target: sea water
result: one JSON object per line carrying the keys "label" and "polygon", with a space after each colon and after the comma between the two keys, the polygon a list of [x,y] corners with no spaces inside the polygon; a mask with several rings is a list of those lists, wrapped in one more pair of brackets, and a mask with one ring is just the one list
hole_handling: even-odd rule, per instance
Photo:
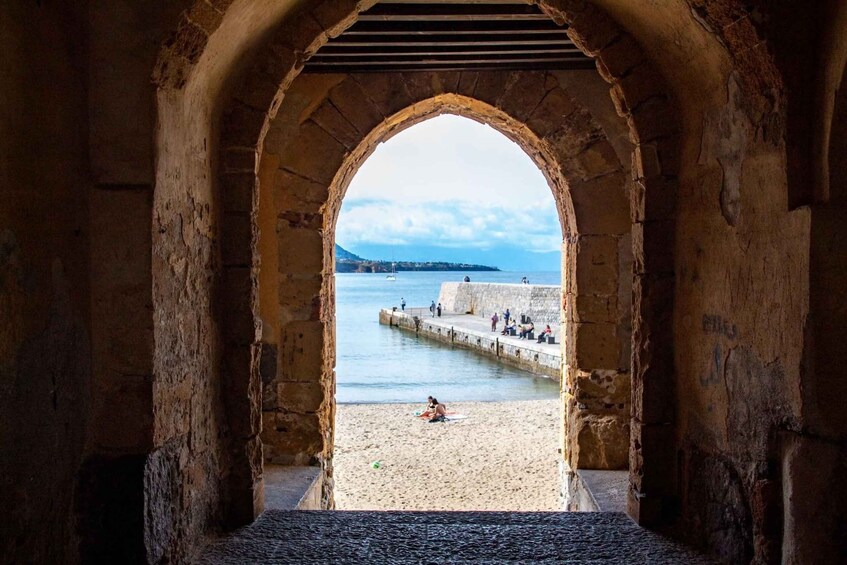
{"label": "sea water", "polygon": [[379,324],[378,315],[381,308],[400,307],[401,298],[405,299],[408,308],[428,308],[432,300],[437,302],[442,281],[462,281],[466,274],[475,282],[520,283],[521,277],[526,276],[532,284],[560,285],[561,281],[559,272],[405,272],[398,272],[395,281],[387,280],[385,274],[336,273],[337,402],[345,403],[424,403],[430,394],[443,402],[548,399],[558,398],[559,383],[553,379],[504,365],[491,358]]}

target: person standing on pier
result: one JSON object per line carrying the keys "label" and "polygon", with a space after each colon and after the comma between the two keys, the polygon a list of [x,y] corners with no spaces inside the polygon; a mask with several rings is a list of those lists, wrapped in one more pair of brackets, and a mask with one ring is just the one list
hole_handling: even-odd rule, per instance
{"label": "person standing on pier", "polygon": [[405,309],[406,303],[405,299],[401,297],[400,305],[401,307],[401,311],[404,311]]}
{"label": "person standing on pier", "polygon": [[509,322],[511,316],[509,308],[507,308],[504,313],[503,317],[505,325],[508,326]]}
{"label": "person standing on pier", "polygon": [[494,312],[491,318],[491,331],[496,331],[496,327],[499,320],[499,316],[498,316],[497,312]]}
{"label": "person standing on pier", "polygon": [[436,305],[434,301],[433,300],[429,308],[432,317],[435,317],[435,313]]}
{"label": "person standing on pier", "polygon": [[439,302],[436,309],[437,311],[437,315],[440,319],[442,312],[442,306],[440,302]]}

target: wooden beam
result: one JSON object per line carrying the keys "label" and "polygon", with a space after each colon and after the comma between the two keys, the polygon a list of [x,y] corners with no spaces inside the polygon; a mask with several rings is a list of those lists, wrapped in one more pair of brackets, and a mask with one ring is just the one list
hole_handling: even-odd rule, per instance
{"label": "wooden beam", "polygon": [[366,57],[346,59],[330,59],[324,60],[313,57],[306,65],[325,67],[352,65],[366,66],[384,66],[399,65],[413,67],[424,65],[447,64],[459,65],[472,64],[489,64],[508,63],[513,64],[526,63],[530,64],[548,62],[585,62],[585,57],[573,57],[558,54],[546,56],[523,56],[519,54],[506,54],[508,55],[496,56],[471,57],[459,56],[429,57],[424,59],[412,58],[395,58],[375,59]]}
{"label": "wooden beam", "polygon": [[441,35],[419,36],[386,36],[380,35],[358,36],[351,36],[343,35],[330,41],[327,45],[335,47],[401,46],[425,46],[448,45],[452,46],[473,45],[574,45],[571,41],[566,39],[561,35],[545,34],[526,36],[518,36],[493,34],[485,35]]}
{"label": "wooden beam", "polygon": [[365,66],[361,65],[315,66],[309,64],[305,65],[303,72],[311,74],[389,73],[468,71],[510,71],[573,70],[586,70],[597,71],[592,59],[578,61],[566,62],[532,63],[509,63],[483,64],[479,63],[467,64],[455,64],[411,65],[373,65]]}
{"label": "wooden beam", "polygon": [[536,34],[545,33],[566,36],[567,28],[555,24],[550,20],[545,21],[520,21],[516,22],[506,21],[435,21],[417,22],[395,21],[362,21],[358,22],[345,31],[343,35],[359,35],[382,34],[402,35],[409,34],[419,35],[438,34],[488,34],[492,33],[505,34]]}
{"label": "wooden beam", "polygon": [[460,20],[471,21],[498,20],[509,21],[532,20],[549,20],[549,16],[541,12],[537,7],[528,5],[476,4],[377,4],[370,9],[360,14],[357,21],[441,21]]}
{"label": "wooden beam", "polygon": [[423,46],[419,45],[407,46],[373,46],[354,48],[348,47],[340,48],[331,44],[322,48],[314,57],[331,57],[370,56],[374,57],[387,56],[415,56],[469,54],[488,54],[511,53],[533,54],[554,53],[567,53],[577,56],[583,55],[581,51],[573,45],[565,44],[529,45],[525,44],[505,46],[481,45],[469,45],[455,46],[445,45]]}

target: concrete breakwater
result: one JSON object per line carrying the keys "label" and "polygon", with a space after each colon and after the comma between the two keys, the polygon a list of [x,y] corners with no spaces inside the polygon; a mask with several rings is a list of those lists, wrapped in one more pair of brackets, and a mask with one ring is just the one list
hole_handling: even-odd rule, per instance
{"label": "concrete breakwater", "polygon": [[549,323],[555,331],[561,323],[561,286],[517,284],[445,282],[441,286],[439,300],[446,311],[465,314],[471,314],[488,319],[495,312],[501,315],[508,308],[513,316],[520,321],[520,316],[525,315],[531,318],[536,326]]}
{"label": "concrete breakwater", "polygon": [[561,344],[538,343],[534,340],[522,340],[517,337],[505,336],[490,330],[490,322],[480,317],[469,314],[445,314],[440,317],[430,317],[429,312],[422,309],[406,312],[390,309],[381,309],[379,313],[379,322],[384,325],[415,333],[420,336],[467,349],[496,358],[503,363],[561,381],[562,365]]}

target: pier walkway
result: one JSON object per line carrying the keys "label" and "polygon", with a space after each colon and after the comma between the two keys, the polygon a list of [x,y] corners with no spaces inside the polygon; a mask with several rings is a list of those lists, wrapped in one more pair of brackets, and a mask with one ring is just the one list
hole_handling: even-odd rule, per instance
{"label": "pier walkway", "polygon": [[536,373],[560,380],[562,368],[562,348],[560,340],[559,328],[552,326],[556,340],[556,344],[536,343],[537,336],[544,326],[540,324],[536,325],[535,339],[521,339],[517,336],[506,336],[499,334],[503,326],[503,321],[498,322],[497,331],[491,331],[491,323],[489,319],[474,315],[443,312],[441,317],[432,316],[428,308],[406,308],[406,311],[387,309],[382,309],[379,314],[380,323],[415,333],[421,336],[475,351],[481,354],[495,357],[504,363]]}

